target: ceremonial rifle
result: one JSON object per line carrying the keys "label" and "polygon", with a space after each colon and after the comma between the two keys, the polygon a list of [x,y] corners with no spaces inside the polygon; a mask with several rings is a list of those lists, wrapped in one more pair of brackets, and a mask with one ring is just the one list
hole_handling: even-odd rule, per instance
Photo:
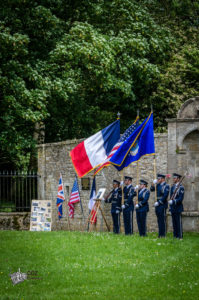
{"label": "ceremonial rifle", "polygon": [[184,176],[181,177],[180,181],[179,181],[177,186],[170,200],[174,200],[178,191],[180,187],[180,185],[186,176],[187,172],[186,172]]}
{"label": "ceremonial rifle", "polygon": [[114,190],[114,189],[111,191],[110,192],[105,198],[105,201],[108,200],[109,197]]}

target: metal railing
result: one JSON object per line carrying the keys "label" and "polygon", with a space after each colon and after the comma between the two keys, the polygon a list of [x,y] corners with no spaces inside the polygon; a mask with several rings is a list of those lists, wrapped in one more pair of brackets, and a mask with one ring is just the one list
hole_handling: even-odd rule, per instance
{"label": "metal railing", "polygon": [[37,186],[38,176],[33,170],[27,173],[18,171],[0,171],[0,212],[19,212],[30,211],[31,201],[33,199],[37,199]]}

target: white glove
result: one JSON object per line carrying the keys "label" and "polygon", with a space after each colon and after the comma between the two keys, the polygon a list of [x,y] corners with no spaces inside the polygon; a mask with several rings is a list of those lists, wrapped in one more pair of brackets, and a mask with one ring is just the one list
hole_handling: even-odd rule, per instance
{"label": "white glove", "polygon": [[119,214],[121,212],[118,210],[116,210],[116,214]]}
{"label": "white glove", "polygon": [[104,197],[100,200],[105,201],[105,198]]}
{"label": "white glove", "polygon": [[123,186],[124,182],[122,181],[121,180],[120,185]]}
{"label": "white glove", "polygon": [[136,185],[135,188],[136,191],[139,187],[139,185]]}
{"label": "white glove", "polygon": [[135,208],[138,209],[139,207],[138,203],[137,205],[136,203]]}
{"label": "white glove", "polygon": [[154,179],[153,182],[153,184],[156,184],[158,182],[157,179]]}
{"label": "white glove", "polygon": [[168,202],[171,206],[173,204],[173,200],[169,200]]}
{"label": "white glove", "polygon": [[123,203],[122,208],[123,209],[125,209],[125,205]]}
{"label": "white glove", "polygon": [[160,203],[156,202],[154,204],[155,207],[159,206],[159,204]]}

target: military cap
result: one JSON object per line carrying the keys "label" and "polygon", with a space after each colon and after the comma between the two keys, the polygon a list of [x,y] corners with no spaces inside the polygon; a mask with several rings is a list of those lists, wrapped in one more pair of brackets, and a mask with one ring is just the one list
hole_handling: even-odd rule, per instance
{"label": "military cap", "polygon": [[117,180],[113,180],[113,184],[114,183],[119,185],[121,183]]}
{"label": "military cap", "polygon": [[182,176],[176,173],[173,173],[173,178],[181,178]]}
{"label": "military cap", "polygon": [[167,177],[166,176],[162,174],[157,174],[157,178],[159,179]]}
{"label": "military cap", "polygon": [[125,180],[128,180],[126,179],[131,180],[132,180],[132,177],[128,176],[125,176]]}
{"label": "military cap", "polygon": [[147,186],[148,184],[148,182],[144,180],[140,180],[140,184],[143,184]]}

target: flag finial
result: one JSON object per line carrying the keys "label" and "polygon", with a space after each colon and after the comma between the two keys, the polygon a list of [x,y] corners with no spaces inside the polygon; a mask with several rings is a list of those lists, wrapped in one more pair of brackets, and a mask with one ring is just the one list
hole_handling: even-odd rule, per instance
{"label": "flag finial", "polygon": [[119,111],[117,114],[117,118],[119,121],[121,113]]}

